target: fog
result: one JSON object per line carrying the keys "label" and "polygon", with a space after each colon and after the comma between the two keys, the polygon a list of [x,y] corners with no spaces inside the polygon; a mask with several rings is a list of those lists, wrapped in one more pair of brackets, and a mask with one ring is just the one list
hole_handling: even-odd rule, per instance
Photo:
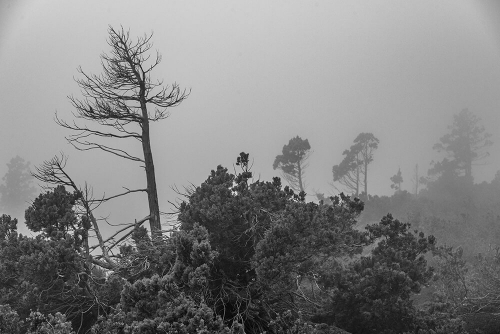
{"label": "fog", "polygon": [[[62,119],[73,121],[68,95],[81,96],[75,79],[79,65],[88,73],[101,73],[99,54],[110,51],[106,42],[108,25],[130,29],[132,37],[154,32],[153,45],[163,56],[163,61],[153,73],[154,77],[192,90],[189,98],[178,107],[172,109],[170,118],[152,125],[153,147],[161,211],[169,212],[178,195],[170,188],[201,184],[218,164],[231,168],[241,150],[250,153],[255,177],[266,181],[280,174],[272,168],[274,159],[289,140],[297,135],[309,140],[313,151],[306,174],[308,200],[314,200],[314,190],[332,195],[332,166],[341,162],[343,152],[360,132],[371,132],[381,141],[369,171],[369,194],[392,195],[389,178],[401,168],[404,180],[401,188],[411,190],[411,172],[417,162],[423,175],[432,161],[443,158],[431,148],[445,134],[454,114],[466,108],[479,116],[494,142],[489,157],[473,170],[475,182],[490,181],[500,166],[500,8],[495,1],[273,1],[232,2],[157,1],[141,4],[130,1],[0,1],[0,76],[1,126],[0,176],[7,171],[6,163],[17,154],[36,166],[62,151],[69,156],[68,169],[78,183],[89,182],[96,196],[117,194],[123,187],[140,188],[145,184],[145,173],[138,165],[101,152],[79,152],[63,139],[71,133],[53,121],[55,111]],[[98,212],[112,223],[129,222],[147,215],[147,196],[140,194],[102,206]],[[141,153],[138,142],[131,141],[126,144],[132,152]]]}

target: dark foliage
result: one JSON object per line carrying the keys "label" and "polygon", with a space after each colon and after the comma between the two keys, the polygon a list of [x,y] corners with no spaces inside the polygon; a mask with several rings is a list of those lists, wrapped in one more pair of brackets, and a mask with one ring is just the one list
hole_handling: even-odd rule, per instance
{"label": "dark foliage", "polygon": [[[235,163],[242,169],[236,176],[220,166],[198,187],[187,196],[188,200],[180,205],[179,228],[159,242],[153,239],[145,228],[136,226],[130,243],[121,245],[120,254],[114,255],[116,270],[107,272],[95,267],[84,246],[85,214],[75,211],[79,197],[60,187],[39,196],[26,212],[28,227],[40,233],[35,239],[17,235],[16,221],[7,216],[2,217],[0,227],[0,304],[10,305],[11,309],[4,308],[7,327],[19,318],[20,330],[25,331],[36,321],[40,334],[48,326],[58,327],[65,334],[72,328],[77,333],[238,333],[342,333],[346,330],[353,333],[399,333],[419,330],[423,333],[462,333],[462,325],[447,300],[421,309],[414,307],[412,297],[428,284],[433,272],[423,255],[435,248],[435,238],[410,231],[410,225],[388,216],[362,231],[355,226],[365,205],[359,200],[342,194],[328,199],[328,204],[306,203],[304,192],[297,194],[287,186],[283,188],[279,177],[270,182],[252,181],[248,154],[242,152]],[[360,254],[366,246],[372,250],[364,257]]]}
{"label": "dark foliage", "polygon": [[364,256],[348,265],[345,271],[323,273],[322,283],[333,291],[329,306],[325,309],[330,321],[352,333],[399,333],[413,329],[416,319],[415,309],[410,298],[412,294],[419,292],[422,286],[428,282],[432,275],[432,268],[428,268],[424,255],[435,246],[435,239],[431,237],[426,237],[421,233],[412,233],[409,229],[409,225],[394,219],[389,214],[378,224],[368,226],[367,230],[371,239],[377,241],[377,245],[369,256]]}

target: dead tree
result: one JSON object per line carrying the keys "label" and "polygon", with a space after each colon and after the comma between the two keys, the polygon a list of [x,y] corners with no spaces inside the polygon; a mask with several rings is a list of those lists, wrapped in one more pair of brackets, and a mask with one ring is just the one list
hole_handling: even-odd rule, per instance
{"label": "dead tree", "polygon": [[[128,191],[115,197],[138,191],[145,191],[148,196],[150,229],[154,238],[161,236],[160,214],[150,136],[150,123],[167,118],[169,114],[168,108],[178,106],[189,94],[175,83],[169,86],[163,85],[163,81],[152,81],[151,73],[161,61],[161,56],[157,51],[155,57],[151,60],[152,34],[145,35],[134,40],[122,27],[119,31],[109,26],[109,36],[108,43],[111,48],[110,54],[101,54],[102,74],[98,75],[85,73],[80,67],[78,71],[84,77],[76,80],[81,89],[83,99],[68,96],[75,110],[73,114],[76,119],[91,121],[93,125],[78,124],[74,121],[70,123],[60,119],[56,114],[56,122],[61,126],[76,132],[66,138],[78,150],[86,150],[99,149],[125,159],[141,163],[146,173],[146,188]],[[115,145],[103,144],[99,138],[114,139],[136,139],[142,144],[143,157],[135,156]]]}

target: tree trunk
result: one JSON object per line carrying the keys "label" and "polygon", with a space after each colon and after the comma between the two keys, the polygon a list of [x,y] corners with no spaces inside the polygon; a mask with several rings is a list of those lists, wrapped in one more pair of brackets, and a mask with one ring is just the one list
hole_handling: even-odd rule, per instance
{"label": "tree trunk", "polygon": [[145,102],[141,101],[141,107],[143,116],[142,127],[142,142],[144,157],[147,185],[147,189],[149,209],[150,218],[149,219],[152,238],[154,239],[161,236],[161,228],[159,207],[156,183],[154,166],[150,140],[149,125],[149,121]]}
{"label": "tree trunk", "polygon": [[368,199],[367,186],[367,175],[368,161],[366,158],[364,161],[364,191],[366,198],[367,199]]}
{"label": "tree trunk", "polygon": [[357,172],[356,179],[356,195],[354,196],[359,197],[359,185],[360,173],[360,169],[359,162],[356,168],[356,174]]}
{"label": "tree trunk", "polygon": [[300,162],[300,159],[297,163],[298,171],[298,179],[300,191],[304,191],[303,187],[302,178],[302,170]]}

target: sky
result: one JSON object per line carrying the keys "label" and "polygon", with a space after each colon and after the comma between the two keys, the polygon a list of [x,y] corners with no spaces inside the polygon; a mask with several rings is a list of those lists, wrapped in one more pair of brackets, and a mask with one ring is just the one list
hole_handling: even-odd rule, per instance
{"label": "sky", "polygon": [[[136,164],[99,152],[78,152],[64,138],[72,133],[53,122],[55,112],[64,120],[73,121],[72,108],[67,95],[82,96],[75,80],[80,65],[86,73],[101,73],[99,54],[110,51],[106,42],[108,26],[129,28],[132,36],[153,33],[154,48],[162,54],[163,60],[152,76],[192,91],[189,98],[172,110],[169,118],[152,125],[152,143],[161,210],[167,212],[175,210],[170,203],[179,198],[172,188],[201,184],[218,164],[231,169],[241,151],[250,153],[255,177],[265,181],[281,174],[272,168],[273,160],[292,137],[298,136],[309,141],[313,150],[306,173],[308,200],[316,191],[330,195],[337,194],[332,185],[332,166],[341,162],[343,152],[361,132],[372,132],[381,141],[369,170],[369,194],[391,195],[390,178],[401,168],[404,180],[402,188],[410,191],[412,170],[417,163],[421,174],[425,174],[431,162],[443,158],[431,148],[446,133],[455,113],[467,108],[480,117],[495,144],[490,150],[490,157],[473,170],[476,182],[491,181],[500,166],[500,5],[494,1],[431,0],[409,1],[151,1],[141,3],[129,1],[0,0],[0,176],[5,174],[9,160],[17,154],[35,166],[63,151],[69,158],[67,168],[77,182],[92,184],[96,197],[120,193],[124,187],[144,188],[145,172]],[[127,223],[147,216],[147,199],[143,193],[101,207],[98,214],[114,224]],[[140,154],[138,143],[132,141],[125,144],[131,152]]]}

